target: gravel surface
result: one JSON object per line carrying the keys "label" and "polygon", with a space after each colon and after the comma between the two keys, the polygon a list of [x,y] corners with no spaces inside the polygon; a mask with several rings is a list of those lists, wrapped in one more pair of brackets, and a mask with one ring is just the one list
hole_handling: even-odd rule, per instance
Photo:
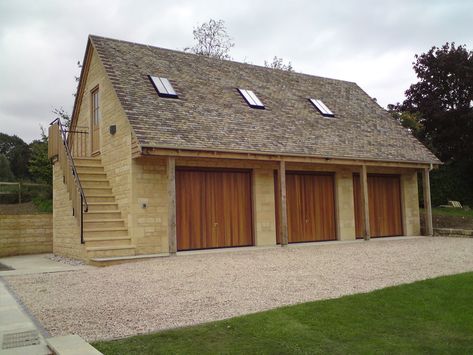
{"label": "gravel surface", "polygon": [[307,301],[331,298],[444,275],[473,271],[473,239],[437,238],[375,240],[368,242],[320,244],[309,246],[249,250],[187,255],[156,259],[107,267],[67,272],[8,277],[7,280],[29,309],[52,335],[78,334],[89,341],[122,337],[169,328],[195,324]]}
{"label": "gravel surface", "polygon": [[76,266],[85,265],[85,262],[81,260],[75,259],[70,258],[58,255],[53,254],[49,254],[45,257],[53,261],[59,262],[65,264],[73,266]]}

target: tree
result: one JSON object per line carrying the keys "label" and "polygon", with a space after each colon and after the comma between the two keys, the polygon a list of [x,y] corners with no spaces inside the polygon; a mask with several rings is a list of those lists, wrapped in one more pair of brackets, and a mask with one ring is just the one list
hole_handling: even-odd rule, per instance
{"label": "tree", "polygon": [[424,143],[433,149],[442,161],[472,159],[473,143],[473,52],[467,50],[465,46],[457,46],[453,43],[447,43],[439,48],[433,47],[426,53],[415,56],[416,60],[412,65],[420,82],[412,84],[406,92],[406,99],[401,106],[401,110],[417,114],[421,129],[418,136]]}
{"label": "tree", "polygon": [[0,181],[10,181],[14,180],[14,176],[10,168],[10,164],[8,159],[4,154],[0,154]]}
{"label": "tree", "polygon": [[394,104],[388,104],[388,111],[396,120],[400,122],[402,126],[406,128],[415,136],[419,138],[420,132],[422,132],[423,127],[420,121],[420,114],[416,112],[416,113],[406,111],[402,111],[400,104],[392,105]]}
{"label": "tree", "polygon": [[288,64],[284,64],[283,59],[276,56],[275,55],[272,61],[273,62],[264,61],[264,66],[269,68],[276,69],[285,70],[290,72],[294,70],[293,69],[291,62],[289,60]]}
{"label": "tree", "polygon": [[186,48],[183,50],[197,54],[220,59],[231,59],[230,54],[229,56],[230,49],[234,47],[234,42],[228,34],[223,20],[217,20],[210,19],[208,23],[204,23],[193,30],[193,35],[196,42],[194,46]]}
{"label": "tree", "polygon": [[48,157],[48,138],[45,133],[43,128],[41,127],[41,140],[34,140],[30,145],[31,153],[31,157],[28,164],[29,171],[33,179],[37,182],[43,183],[52,184],[52,166],[50,161]]}
{"label": "tree", "polygon": [[458,200],[464,203],[473,204],[473,135],[473,53],[464,46],[457,46],[453,43],[447,43],[441,47],[433,47],[426,53],[414,56],[416,60],[413,64],[413,68],[419,80],[406,91],[406,99],[402,104],[390,105],[391,112],[406,126],[412,129],[413,134],[432,150],[446,164],[431,173],[431,184],[432,202],[436,204],[445,203],[449,199]]}
{"label": "tree", "polygon": [[15,135],[10,136],[10,135],[4,133],[0,133],[0,154],[5,155],[9,162],[10,168],[15,178],[20,179],[29,179],[28,162],[30,155],[30,151],[27,143],[25,143],[22,139]]}
{"label": "tree", "polygon": [[60,118],[63,125],[67,128],[69,128],[71,123],[71,119],[70,114],[63,109],[63,107],[53,109],[52,113]]}

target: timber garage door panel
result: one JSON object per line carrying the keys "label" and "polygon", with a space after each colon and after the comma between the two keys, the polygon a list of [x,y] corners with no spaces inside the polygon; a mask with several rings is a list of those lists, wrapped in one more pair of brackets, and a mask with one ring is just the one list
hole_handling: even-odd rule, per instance
{"label": "timber garage door panel", "polygon": [[176,200],[177,246],[178,250],[186,250],[253,245],[252,228],[251,193],[251,175],[248,171],[198,170],[176,170]]}
{"label": "timber garage door panel", "polygon": [[[402,215],[401,198],[400,175],[368,175],[368,190],[370,226],[371,237],[376,237],[399,236],[403,234],[402,225]],[[362,236],[363,230],[363,221],[361,201],[361,188],[359,174],[353,175],[354,189],[355,217],[356,234],[358,238]]]}
{"label": "timber garage door panel", "polygon": [[334,180],[334,174],[296,173],[290,172],[286,175],[288,225],[288,234],[289,242],[296,242],[336,240],[335,205]]}

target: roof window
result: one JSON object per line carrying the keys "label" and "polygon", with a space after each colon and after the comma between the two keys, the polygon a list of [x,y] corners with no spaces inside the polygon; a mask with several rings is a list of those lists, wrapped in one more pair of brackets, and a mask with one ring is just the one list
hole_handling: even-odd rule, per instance
{"label": "roof window", "polygon": [[163,97],[174,98],[178,98],[178,96],[167,78],[158,77],[152,76],[150,75],[149,77],[154,86],[157,91],[159,96]]}
{"label": "roof window", "polygon": [[238,90],[248,104],[251,108],[264,109],[265,107],[263,104],[254,93],[253,91],[249,90],[241,89],[239,88]]}
{"label": "roof window", "polygon": [[332,117],[336,116],[334,114],[321,100],[315,99],[310,98],[309,100],[317,109],[324,117]]}

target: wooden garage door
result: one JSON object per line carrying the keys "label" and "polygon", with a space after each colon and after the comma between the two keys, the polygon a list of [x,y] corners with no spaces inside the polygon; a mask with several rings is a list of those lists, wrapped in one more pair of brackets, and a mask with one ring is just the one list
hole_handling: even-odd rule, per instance
{"label": "wooden garage door", "polygon": [[336,240],[335,205],[334,182],[334,178],[333,174],[321,174],[292,172],[288,172],[286,176],[287,203],[288,225],[288,242],[295,242]]}
{"label": "wooden garage door", "polygon": [[[401,200],[400,175],[370,175],[368,177],[368,190],[371,237],[376,237],[399,236],[403,234],[402,227],[402,217]],[[354,174],[353,178],[355,213],[355,220],[356,234],[357,238],[361,238],[363,233],[363,223],[361,199],[361,187],[359,174]]]}
{"label": "wooden garage door", "polygon": [[176,170],[176,210],[177,246],[178,250],[184,250],[253,245],[252,228],[251,193],[251,176],[249,171],[209,170]]}

